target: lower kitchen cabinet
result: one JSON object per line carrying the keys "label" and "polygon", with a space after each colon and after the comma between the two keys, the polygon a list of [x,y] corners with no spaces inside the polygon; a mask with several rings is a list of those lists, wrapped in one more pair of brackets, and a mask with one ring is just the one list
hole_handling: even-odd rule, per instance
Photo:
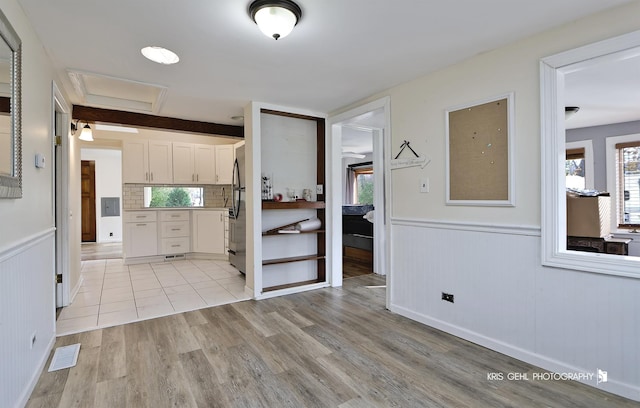
{"label": "lower kitchen cabinet", "polygon": [[157,255],[158,247],[156,213],[152,211],[135,211],[125,213],[124,222],[124,254],[125,258],[153,256]]}
{"label": "lower kitchen cabinet", "polygon": [[221,210],[200,210],[192,212],[192,252],[208,253],[213,254],[225,254],[225,218],[228,212]]}

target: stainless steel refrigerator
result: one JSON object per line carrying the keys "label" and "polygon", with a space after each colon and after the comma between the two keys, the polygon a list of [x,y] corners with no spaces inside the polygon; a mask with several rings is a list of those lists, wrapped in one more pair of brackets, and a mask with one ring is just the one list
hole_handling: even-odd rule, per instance
{"label": "stainless steel refrigerator", "polygon": [[229,210],[229,262],[241,272],[246,274],[246,216],[245,193],[245,145],[236,146],[233,172],[232,191],[232,206]]}

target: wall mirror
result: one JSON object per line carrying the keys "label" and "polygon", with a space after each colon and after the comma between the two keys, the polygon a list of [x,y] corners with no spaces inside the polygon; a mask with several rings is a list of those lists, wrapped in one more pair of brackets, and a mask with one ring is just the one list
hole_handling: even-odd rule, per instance
{"label": "wall mirror", "polygon": [[[542,215],[542,264],[548,266],[614,275],[640,278],[640,258],[636,256],[624,256],[601,253],[593,253],[567,249],[567,209],[565,165],[567,156],[565,112],[565,107],[572,104],[567,99],[566,86],[574,75],[581,71],[591,70],[595,71],[598,66],[634,59],[640,56],[640,31],[638,31],[554,55],[541,60],[541,120],[542,142],[541,148],[542,160]],[[595,174],[595,189],[610,191],[614,189],[609,182],[605,183],[605,176]],[[618,223],[614,221],[610,227],[617,230]],[[612,210],[616,211],[615,196],[613,200]],[[629,90],[638,94],[638,88]],[[610,115],[621,113],[614,110]],[[599,185],[598,181],[599,177],[603,180]]]}
{"label": "wall mirror", "polygon": [[22,175],[21,110],[21,41],[4,14],[0,10],[0,153],[0,198],[22,198]]}

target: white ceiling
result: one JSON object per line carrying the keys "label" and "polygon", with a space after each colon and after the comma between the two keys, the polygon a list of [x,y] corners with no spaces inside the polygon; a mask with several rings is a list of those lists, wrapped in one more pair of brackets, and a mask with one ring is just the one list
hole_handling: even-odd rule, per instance
{"label": "white ceiling", "polygon": [[[261,33],[247,14],[249,0],[191,0],[187,2],[171,0],[61,0],[55,1],[19,0],[53,62],[61,84],[68,93],[71,103],[124,110],[121,106],[109,105],[109,99],[87,98],[74,88],[69,75],[70,71],[137,84],[150,84],[166,91],[152,113],[157,115],[228,124],[242,124],[230,118],[241,114],[248,101],[260,101],[328,113],[375,93],[476,55],[592,13],[629,2],[629,0],[540,0],[536,1],[492,0],[423,1],[419,0],[296,0],[304,12],[302,19],[290,35],[278,41],[268,38]],[[176,52],[182,58],[178,64],[167,66],[155,64],[142,57],[139,49],[148,45],[164,46]],[[121,102],[132,97],[128,91],[122,90]],[[119,98],[112,93],[107,96],[116,102]]]}

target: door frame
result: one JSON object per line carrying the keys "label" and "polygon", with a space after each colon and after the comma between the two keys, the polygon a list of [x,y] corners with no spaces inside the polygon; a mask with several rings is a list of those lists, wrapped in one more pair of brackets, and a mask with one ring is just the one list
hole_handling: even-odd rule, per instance
{"label": "door frame", "polygon": [[387,277],[386,303],[388,309],[390,302],[390,239],[390,225],[389,221],[391,212],[390,203],[390,170],[387,161],[390,150],[391,131],[390,126],[390,97],[387,96],[328,118],[328,129],[329,135],[327,145],[330,174],[329,178],[330,182],[328,190],[328,202],[331,203],[328,209],[331,231],[331,265],[330,282],[333,287],[341,286],[343,277],[342,260],[342,196],[343,192],[342,179],[342,151],[341,147],[343,123],[356,117],[382,109],[384,117],[384,128],[371,127],[373,134],[373,156],[374,174],[382,174],[383,177],[374,177],[374,205],[376,209],[374,213],[374,271]]}
{"label": "door frame", "polygon": [[[69,136],[71,119],[70,114],[71,110],[55,81],[52,81],[52,124],[52,152],[51,156],[54,160],[52,175],[53,197],[53,211],[56,231],[55,236],[55,275],[62,275],[62,283],[56,283],[56,307],[68,306],[70,302],[70,256],[69,233]],[[56,136],[60,136],[60,145],[56,148]]]}

